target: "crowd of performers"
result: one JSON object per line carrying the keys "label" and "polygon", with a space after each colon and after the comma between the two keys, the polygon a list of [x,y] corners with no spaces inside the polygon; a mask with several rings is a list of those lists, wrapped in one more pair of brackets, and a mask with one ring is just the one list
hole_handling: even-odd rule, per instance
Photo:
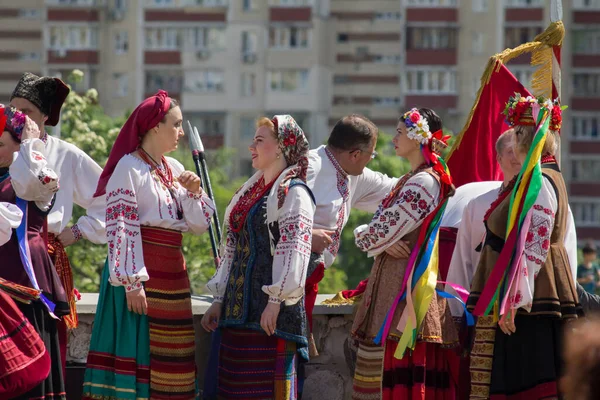
{"label": "crowd of performers", "polygon": [[[207,287],[215,298],[200,324],[213,335],[204,388],[198,387],[195,338],[189,281],[182,249],[182,233],[203,234],[208,230],[216,207],[202,188],[199,177],[165,154],[175,150],[184,133],[180,105],[163,90],[139,104],[121,129],[104,169],[73,145],[48,135],[43,127],[56,125],[69,88],[59,79],[25,73],[6,106],[0,106],[0,258],[0,398],[65,400],[66,331],[78,326],[73,279],[65,247],[83,239],[108,246],[82,393],[85,399],[165,399],[226,398],[299,399],[303,391],[305,362],[318,354],[311,331],[318,284],[338,254],[341,233],[353,208],[374,213],[371,223],[354,228],[355,244],[374,261],[369,277],[354,294],[360,293],[351,334],[358,346],[353,386],[353,399],[561,399],[559,381],[563,373],[563,334],[567,323],[600,303],[575,283],[576,237],[565,184],[555,157],[561,122],[561,106],[555,101],[517,95],[507,100],[505,115],[510,128],[497,139],[495,153],[505,181],[473,183],[456,188],[442,153],[449,138],[442,135],[442,119],[430,108],[411,109],[400,117],[393,141],[396,155],[409,161],[411,172],[394,179],[365,167],[376,155],[378,128],[364,116],[352,114],[337,121],[326,144],[312,150],[302,129],[289,114],[260,119],[249,150],[256,173],[236,192],[226,210],[220,264]],[[88,212],[69,227],[74,203]]]}

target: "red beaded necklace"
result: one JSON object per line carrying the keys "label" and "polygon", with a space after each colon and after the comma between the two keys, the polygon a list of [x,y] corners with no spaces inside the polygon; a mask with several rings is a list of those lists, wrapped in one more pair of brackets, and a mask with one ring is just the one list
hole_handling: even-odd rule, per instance
{"label": "red beaded necklace", "polygon": [[234,232],[240,232],[245,222],[247,215],[252,207],[256,204],[257,201],[265,195],[265,193],[271,189],[275,181],[275,179],[269,183],[265,184],[264,176],[261,176],[251,187],[246,190],[231,210],[229,218],[229,228]]}
{"label": "red beaded necklace", "polygon": [[543,155],[541,159],[541,164],[556,163],[557,163],[557,161],[554,155],[548,154],[544,155]]}
{"label": "red beaded necklace", "polygon": [[174,190],[174,180],[172,171],[165,157],[162,155],[160,164],[144,149],[140,145],[138,153],[141,159],[151,167],[151,172],[155,173],[158,178],[165,188],[170,194],[175,204],[177,211],[177,219],[183,219],[183,210],[178,200]]}

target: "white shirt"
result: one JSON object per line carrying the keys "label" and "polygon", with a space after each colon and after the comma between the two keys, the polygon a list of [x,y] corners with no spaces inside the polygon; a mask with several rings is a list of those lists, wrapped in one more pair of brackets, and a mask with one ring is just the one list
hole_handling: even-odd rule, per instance
{"label": "white shirt", "polygon": [[4,245],[4,244],[10,240],[13,230],[17,228],[20,225],[23,214],[21,210],[15,205],[11,203],[4,202],[0,202],[0,246]]}
{"label": "white shirt", "polygon": [[381,173],[365,168],[362,174],[358,176],[348,176],[325,146],[321,146],[309,152],[309,165],[307,175],[307,184],[312,191],[316,202],[316,210],[314,216],[313,228],[336,231],[332,236],[333,242],[324,253],[324,262],[326,268],[332,265],[339,249],[341,232],[347,222],[352,208],[358,209],[374,213],[383,199],[391,190],[397,182],[397,178],[390,178]]}
{"label": "white shirt", "polygon": [[454,195],[448,199],[445,212],[442,218],[441,225],[443,227],[459,228],[467,204],[477,197],[494,190],[498,191],[502,183],[501,181],[483,181],[465,184],[457,188]]}
{"label": "white shirt", "polygon": [[[214,210],[214,203],[203,193],[198,195],[189,192],[175,181],[174,192],[183,209],[183,219],[177,219],[177,207],[170,193],[150,171],[150,165],[131,155],[126,155],[118,163],[106,186],[106,231],[108,246],[108,265],[110,272],[110,284],[117,286],[125,286],[126,291],[136,290],[142,287],[141,283],[150,279],[144,263],[142,249],[141,226],[144,225],[186,232],[191,230],[194,234],[201,234],[208,230]],[[177,160],[166,157],[176,179],[185,169]]]}
{"label": "white shirt", "polygon": [[48,231],[56,235],[60,234],[68,225],[72,217],[74,203],[87,210],[86,215],[81,216],[72,229],[74,233],[96,244],[106,244],[105,225],[105,196],[93,197],[102,169],[95,161],[84,152],[72,144],[52,136],[46,134],[46,154],[49,167],[57,173],[60,179],[60,189],[56,196],[55,202],[48,217]]}

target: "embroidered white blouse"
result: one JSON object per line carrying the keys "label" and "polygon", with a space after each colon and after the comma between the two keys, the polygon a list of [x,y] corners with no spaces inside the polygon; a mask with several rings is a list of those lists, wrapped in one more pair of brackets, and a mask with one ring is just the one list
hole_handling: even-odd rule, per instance
{"label": "embroidered white blouse", "polygon": [[49,166],[57,173],[61,180],[61,187],[56,196],[55,202],[48,217],[48,231],[56,235],[60,234],[68,225],[72,217],[73,205],[77,204],[86,210],[86,215],[81,216],[71,228],[76,238],[84,238],[96,244],[106,244],[105,221],[105,196],[93,197],[102,169],[95,161],[84,152],[72,144],[47,134],[44,138],[46,142],[46,153]]}
{"label": "embroidered white blouse", "polygon": [[[305,187],[298,185],[290,187],[282,207],[276,211],[280,237],[273,251],[272,276],[272,284],[263,286],[262,291],[268,295],[270,303],[279,303],[283,302],[287,305],[294,305],[303,297],[308,264],[311,252],[313,217],[315,207],[313,201]],[[228,231],[225,245],[221,255],[221,263],[215,274],[206,286],[213,295],[215,302],[222,302],[224,297],[231,266],[236,253],[236,235]],[[277,189],[281,178],[285,176],[285,170],[273,185],[267,203],[267,208],[272,199],[274,204],[273,209],[277,209]],[[241,190],[234,197],[226,214],[226,219],[230,210],[245,190]],[[256,174],[249,182],[257,178]]]}
{"label": "embroidered white blouse", "polygon": [[46,211],[51,207],[53,198],[55,194],[59,189],[59,179],[56,173],[48,166],[48,162],[44,155],[45,151],[44,144],[40,139],[26,139],[21,143],[19,151],[15,152],[13,156],[13,161],[9,168],[10,180],[16,195],[24,200],[33,201],[40,210]]}
{"label": "embroidered white blouse", "polygon": [[332,265],[339,249],[341,233],[348,220],[352,208],[374,213],[383,199],[391,190],[397,182],[397,178],[390,178],[384,174],[365,168],[362,174],[358,176],[348,176],[325,146],[321,146],[309,152],[309,165],[307,175],[307,184],[312,191],[316,202],[316,208],[313,228],[318,229],[332,230],[336,232],[332,236],[333,242],[324,253],[324,262],[326,268]]}
{"label": "embroidered white blouse", "polygon": [[[175,191],[177,198],[183,209],[183,219],[177,219],[177,207],[170,193],[151,172],[148,164],[132,155],[126,155],[119,162],[107,185],[106,192],[106,232],[108,244],[108,261],[110,273],[110,283],[115,286],[124,286],[129,291],[140,289],[143,282],[150,279],[144,263],[142,250],[141,225],[165,228],[184,232],[191,231],[195,234],[202,234],[208,229],[214,210],[214,203],[204,194],[192,194],[175,182]],[[176,179],[184,170],[183,166],[177,161],[171,158],[166,158]]]}
{"label": "embroidered white blouse", "polygon": [[356,245],[370,257],[377,256],[403,237],[420,226],[423,220],[439,204],[439,182],[427,172],[419,172],[410,178],[399,191],[393,204],[386,208],[381,204],[368,225],[361,225],[354,230],[355,240]]}
{"label": "embroidered white blouse", "polygon": [[0,246],[1,246],[10,240],[14,228],[15,229],[20,225],[23,214],[21,210],[15,205],[11,203],[4,202],[0,202]]}

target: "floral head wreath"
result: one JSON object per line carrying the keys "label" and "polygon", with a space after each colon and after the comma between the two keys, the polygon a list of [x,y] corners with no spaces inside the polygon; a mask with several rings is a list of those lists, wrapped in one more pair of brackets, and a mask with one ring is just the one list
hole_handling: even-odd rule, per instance
{"label": "floral head wreath", "polygon": [[422,145],[427,146],[435,153],[440,154],[447,146],[447,142],[450,136],[443,136],[442,130],[438,130],[437,132],[431,133],[427,119],[422,116],[417,108],[412,108],[411,110],[406,112],[401,119],[407,127],[407,135],[409,138],[418,142]]}
{"label": "floral head wreath", "polygon": [[526,126],[536,126],[537,122],[534,115],[534,109],[543,107],[550,111],[550,120],[549,129],[556,132],[560,132],[562,121],[562,110],[567,109],[566,105],[561,107],[558,99],[552,100],[541,97],[528,96],[524,97],[519,93],[515,93],[515,95],[510,97],[505,106],[503,113],[505,115],[507,124],[511,126],[519,125]]}

